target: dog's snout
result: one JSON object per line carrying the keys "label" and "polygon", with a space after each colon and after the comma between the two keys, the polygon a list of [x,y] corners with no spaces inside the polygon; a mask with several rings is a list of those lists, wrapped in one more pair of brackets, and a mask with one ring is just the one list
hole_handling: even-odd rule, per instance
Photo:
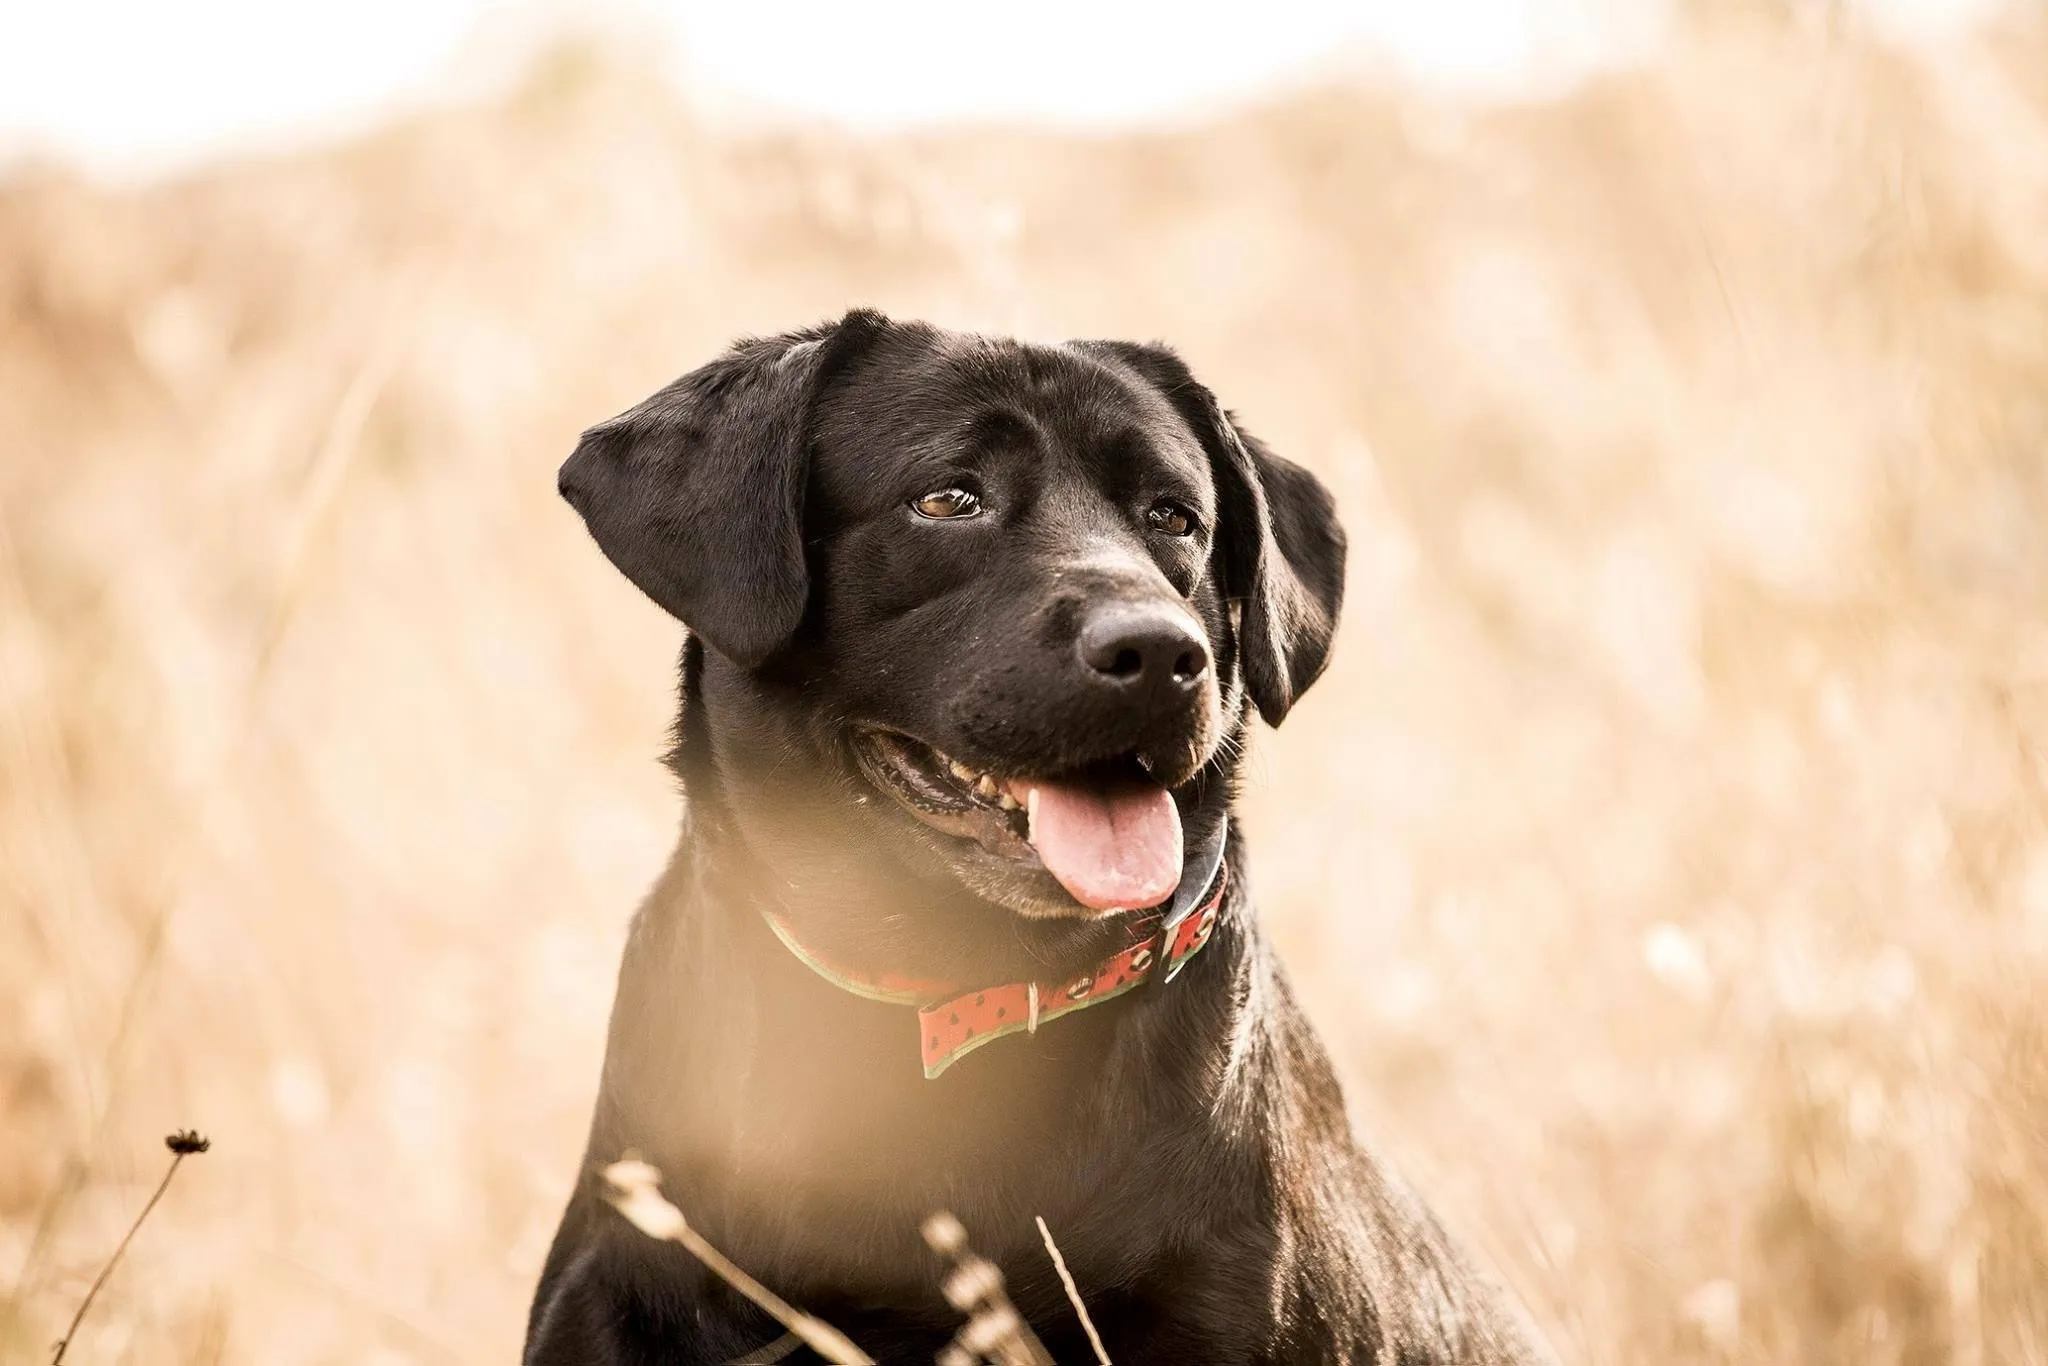
{"label": "dog's snout", "polygon": [[1100,682],[1137,691],[1181,691],[1195,686],[1209,670],[1210,660],[1206,641],[1184,613],[1163,605],[1116,604],[1095,610],[1079,632],[1078,647],[1082,662]]}

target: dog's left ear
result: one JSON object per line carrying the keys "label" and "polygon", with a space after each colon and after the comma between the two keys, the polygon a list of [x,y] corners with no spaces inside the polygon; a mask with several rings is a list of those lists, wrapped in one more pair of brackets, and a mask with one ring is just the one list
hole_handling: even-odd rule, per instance
{"label": "dog's left ear", "polygon": [[1163,346],[1099,341],[1084,348],[1113,360],[1159,390],[1194,431],[1208,453],[1219,493],[1224,591],[1240,608],[1239,639],[1247,690],[1266,722],[1276,726],[1327,665],[1343,596],[1346,541],[1329,491],[1312,473],[1276,455],[1242,428],[1176,354]]}
{"label": "dog's left ear", "polygon": [[587,431],[559,474],[559,491],[578,510],[602,551],[629,579],[718,652],[746,668],[757,667],[785,644],[801,622],[809,596],[801,523],[814,407],[825,385],[852,354],[888,324],[881,315],[858,309],[835,324],[739,343],[724,355],[675,381],[632,409]]}

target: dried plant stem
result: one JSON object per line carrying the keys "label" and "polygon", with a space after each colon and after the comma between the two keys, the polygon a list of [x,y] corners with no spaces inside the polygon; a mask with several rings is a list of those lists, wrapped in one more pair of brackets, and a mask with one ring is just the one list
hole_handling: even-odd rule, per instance
{"label": "dried plant stem", "polygon": [[732,1361],[728,1366],[773,1366],[783,1360],[796,1350],[806,1344],[795,1333],[785,1333],[782,1337],[762,1348]]}
{"label": "dried plant stem", "polygon": [[159,1184],[113,1252],[86,1294],[65,1333],[53,1349],[52,1366],[61,1366],[68,1348],[87,1313],[137,1233],[166,1192],[186,1156],[206,1150],[205,1140],[179,1133],[166,1141],[172,1153],[170,1164]]}
{"label": "dried plant stem", "polygon": [[1044,1243],[1069,1300],[1089,1340],[1100,1366],[1113,1366],[1082,1299],[1075,1281],[1070,1272],[1047,1224],[1042,1216],[1036,1216],[1036,1222]]}
{"label": "dried plant stem", "polygon": [[975,1362],[992,1361],[1002,1366],[1056,1366],[1049,1354],[1009,1299],[1002,1274],[997,1265],[973,1253],[965,1228],[953,1214],[942,1210],[928,1217],[920,1229],[929,1247],[952,1261],[953,1269],[940,1286],[948,1303],[968,1317],[966,1324],[936,1359],[938,1366],[971,1366]]}
{"label": "dried plant stem", "polygon": [[681,1245],[719,1277],[836,1366],[873,1366],[873,1360],[829,1324],[800,1312],[751,1277],[688,1225],[681,1211],[659,1193],[660,1172],[644,1162],[625,1160],[608,1165],[602,1172],[609,1187],[606,1199],[645,1235]]}

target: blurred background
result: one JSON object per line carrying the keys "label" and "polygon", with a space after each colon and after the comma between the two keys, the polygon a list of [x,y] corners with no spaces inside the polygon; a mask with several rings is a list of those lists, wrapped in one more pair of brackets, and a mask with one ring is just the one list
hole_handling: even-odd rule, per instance
{"label": "blurred background", "polygon": [[1354,553],[1334,670],[1257,753],[1252,812],[1264,912],[1344,1073],[1355,1112],[1579,1363],[2015,1363],[2048,1361],[2048,9],[2026,3],[1269,2],[1212,20],[1185,6],[1084,3],[512,10],[475,0],[368,0],[332,7],[82,0],[0,18],[0,1360],[40,1362],[164,1167],[162,1134],[195,1125],[215,1147],[188,1162],[71,1349],[72,1362],[418,1363],[514,1360],[533,1280],[579,1156],[625,921],[670,846],[679,800],[661,766],[679,630],[611,571],[552,487],[576,433],[746,334],[872,306],[965,328],[1171,340],[1251,427],[1338,490]]}

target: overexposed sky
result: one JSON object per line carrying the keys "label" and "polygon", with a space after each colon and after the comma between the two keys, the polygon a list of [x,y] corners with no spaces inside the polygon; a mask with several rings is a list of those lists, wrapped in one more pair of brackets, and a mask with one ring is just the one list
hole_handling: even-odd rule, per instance
{"label": "overexposed sky", "polygon": [[[1123,120],[1169,115],[1219,97],[1243,96],[1319,64],[1374,61],[1422,83],[1504,95],[1552,86],[1595,67],[1645,54],[1661,39],[1670,0],[970,0],[608,0],[605,4],[526,0],[0,0],[0,156],[34,152],[78,160],[115,175],[168,169],[222,150],[278,145],[363,124],[394,103],[434,99],[563,25],[622,24],[668,53],[691,90],[753,110],[785,109],[873,126],[972,116]],[[1897,30],[1949,30],[1997,7],[2004,0],[1862,0],[1857,6]]]}

